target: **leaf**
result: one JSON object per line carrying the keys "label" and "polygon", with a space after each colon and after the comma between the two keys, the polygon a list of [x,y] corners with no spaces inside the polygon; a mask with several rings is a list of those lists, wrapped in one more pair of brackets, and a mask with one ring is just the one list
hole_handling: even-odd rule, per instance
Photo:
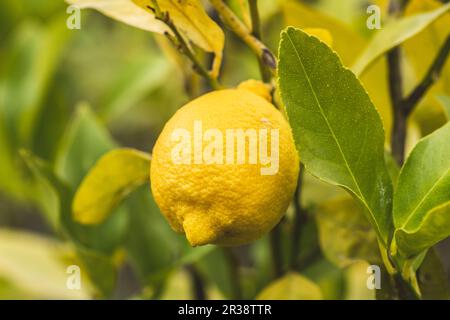
{"label": "leaf", "polygon": [[3,293],[10,296],[3,296],[0,288],[0,298],[17,299],[29,298],[33,299],[88,299],[90,296],[90,285],[81,272],[81,290],[68,290],[66,284],[69,274],[66,273],[67,267],[74,263],[65,263],[64,258],[66,249],[61,244],[47,238],[30,233],[21,231],[13,231],[4,229],[0,229],[0,281],[0,287],[2,281],[15,290],[17,295],[9,290]]}
{"label": "leaf", "polygon": [[401,18],[392,21],[385,24],[385,26],[374,35],[371,41],[362,54],[353,66],[352,69],[356,75],[361,75],[369,65],[371,65],[376,59],[396,46],[413,37],[423,30],[444,14],[450,9],[450,4],[446,4],[435,10],[429,12]]}
{"label": "leaf", "polygon": [[3,99],[0,103],[2,109],[0,113],[5,113],[6,126],[9,130],[9,139],[17,146],[24,147],[30,144],[36,119],[39,115],[42,107],[42,101],[45,95],[47,87],[54,74],[60,60],[62,52],[69,37],[69,32],[65,25],[65,15],[59,15],[45,26],[28,22],[20,24],[13,36],[13,41],[11,45],[10,55],[6,58],[6,68],[3,72],[5,78]]}
{"label": "leaf", "polygon": [[333,47],[340,55],[345,65],[350,65],[363,49],[366,44],[365,40],[360,36],[351,30],[343,23],[333,18],[323,14],[297,1],[288,0],[290,1],[281,1],[281,7],[286,25],[294,26],[301,29],[310,28],[317,28],[324,29],[329,31],[334,41]]}
{"label": "leaf", "polygon": [[450,235],[450,122],[445,126],[420,141],[413,150],[408,158],[399,175],[397,188],[394,196],[393,215],[394,219],[396,244],[400,253],[407,257],[414,256]]}
{"label": "leaf", "polygon": [[[283,10],[283,14],[286,24],[302,29],[309,28],[321,28],[329,31],[333,39],[333,48],[339,55],[343,62],[344,66],[349,66],[354,63],[356,59],[361,53],[367,45],[366,39],[361,36],[340,21],[311,8],[297,1],[283,1],[281,4]],[[365,74],[360,78],[373,101],[382,118],[386,134],[387,142],[391,135],[392,118],[391,109],[391,104],[387,81],[387,69],[385,59],[380,59],[369,68]]]}
{"label": "leaf", "polygon": [[333,46],[333,39],[331,34],[327,29],[317,28],[304,28],[303,31],[318,38],[319,39],[323,42],[326,43],[331,49]]}
{"label": "leaf", "polygon": [[343,67],[337,55],[321,42],[297,29],[290,27],[282,32],[279,55],[279,85],[283,102],[291,125],[298,150],[305,167],[314,175],[328,182],[342,187],[358,198],[367,210],[367,217],[374,227],[382,243],[386,244],[391,224],[390,212],[391,208],[392,186],[384,161],[384,134],[380,118],[364,88],[353,74]]}
{"label": "leaf", "polygon": [[[411,75],[406,78],[411,78],[411,84],[408,88],[405,82],[405,89],[409,91],[419,82],[423,79],[429,68],[432,64],[441,47],[450,33],[450,13],[447,13],[435,21],[428,27],[416,36],[406,41],[403,45],[405,56],[410,66]],[[447,118],[435,96],[445,94],[450,95],[450,64],[446,63],[440,75],[426,94],[416,107],[412,118],[420,125],[422,132],[422,136],[429,134],[445,124]],[[436,0],[410,0],[405,9],[405,16],[409,16],[437,9],[441,7],[442,3]]]}
{"label": "leaf", "polygon": [[450,299],[449,288],[447,277],[445,270],[435,250],[431,249],[428,252],[419,270],[417,275],[420,286],[421,293],[422,299],[427,300],[446,300]]}
{"label": "leaf", "polygon": [[372,264],[380,264],[381,260],[376,235],[370,224],[364,216],[364,209],[353,199],[347,196],[325,202],[316,209],[315,217],[318,224],[320,245],[325,256],[333,263],[339,267],[345,267],[357,261],[366,261]]}
{"label": "leaf", "polygon": [[89,8],[94,9],[111,18],[140,29],[151,32],[162,34],[169,31],[168,27],[162,22],[158,20],[151,14],[140,8],[133,3],[132,0],[66,0],[67,4],[74,5],[81,9]]}
{"label": "leaf", "polygon": [[125,197],[139,186],[150,180],[149,177],[150,155],[133,149],[117,149],[107,153],[100,158],[84,179],[77,191],[72,206],[73,214],[75,220],[83,224],[97,224],[103,221],[120,202]]}
{"label": "leaf", "polygon": [[440,95],[438,96],[437,97],[438,101],[439,101],[444,109],[445,113],[447,118],[449,122],[450,120],[450,96]]}
{"label": "leaf", "polygon": [[313,282],[307,278],[297,273],[291,272],[268,285],[257,297],[258,300],[322,300],[322,294],[320,288]]}

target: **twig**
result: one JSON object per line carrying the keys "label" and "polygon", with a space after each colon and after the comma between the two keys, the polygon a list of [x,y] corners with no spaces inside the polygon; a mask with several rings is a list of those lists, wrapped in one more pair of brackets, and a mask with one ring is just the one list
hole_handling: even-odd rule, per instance
{"label": "twig", "polygon": [[221,87],[217,79],[211,75],[208,71],[200,62],[194,53],[186,42],[184,38],[180,33],[170,17],[168,12],[162,12],[156,0],[152,0],[152,6],[147,6],[147,8],[153,12],[155,16],[155,18],[161,21],[167,25],[174,35],[165,32],[165,34],[178,49],[192,62],[194,70],[208,81],[209,85],[214,89],[218,89]]}
{"label": "twig", "polygon": [[228,265],[230,268],[230,272],[231,284],[233,292],[233,299],[241,300],[243,298],[241,285],[239,267],[239,262],[238,258],[232,248],[223,248],[224,253],[228,261]]}
{"label": "twig", "polygon": [[[252,28],[251,33],[255,38],[261,41],[262,40],[261,31],[260,17],[259,16],[257,0],[248,0],[251,19],[251,24]],[[258,59],[258,62],[261,75],[263,81],[267,83],[271,82],[271,72],[261,60],[262,59]]]}
{"label": "twig", "polygon": [[239,19],[231,9],[227,6],[223,0],[210,0],[211,4],[219,14],[222,20],[241,40],[245,42],[256,55],[261,62],[272,72],[274,72],[276,65],[276,60],[273,54],[260,40],[256,38],[243,22],[239,20]]}
{"label": "twig", "polygon": [[269,234],[270,240],[270,245],[271,249],[273,266],[274,274],[275,278],[280,278],[283,274],[283,261],[282,257],[281,234],[281,225],[284,221],[280,221]]}
{"label": "twig", "polygon": [[306,220],[306,213],[302,206],[301,201],[303,185],[304,173],[304,167],[301,163],[299,174],[298,182],[294,197],[294,205],[295,213],[293,226],[292,243],[292,248],[290,265],[293,270],[298,263],[297,258],[300,245],[299,244],[301,235],[301,231],[304,223]]}
{"label": "twig", "polygon": [[449,35],[436,56],[432,64],[428,70],[426,74],[422,80],[415,88],[408,97],[404,99],[403,103],[403,109],[408,116],[414,109],[414,108],[423,97],[433,84],[438,80],[445,65],[447,58],[450,53],[450,35]]}
{"label": "twig", "polygon": [[388,65],[389,87],[393,110],[393,125],[391,137],[391,148],[392,154],[397,163],[401,166],[404,161],[405,147],[407,123],[407,116],[403,110],[402,106],[403,88],[403,83],[400,58],[401,53],[399,47],[395,47],[387,54]]}
{"label": "twig", "polygon": [[203,282],[203,280],[200,275],[198,271],[194,265],[188,265],[186,268],[188,272],[191,279],[192,284],[192,288],[193,294],[196,300],[205,300],[206,298],[206,294]]}

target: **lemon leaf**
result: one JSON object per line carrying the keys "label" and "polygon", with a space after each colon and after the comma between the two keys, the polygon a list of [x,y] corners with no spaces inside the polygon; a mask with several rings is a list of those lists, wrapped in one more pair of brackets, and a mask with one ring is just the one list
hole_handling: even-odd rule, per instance
{"label": "lemon leaf", "polygon": [[338,56],[329,47],[298,29],[290,27],[282,31],[279,53],[279,82],[281,97],[286,109],[299,153],[305,166],[312,174],[329,183],[343,187],[358,199],[367,208],[367,217],[374,227],[381,241],[386,244],[392,222],[391,212],[392,194],[392,185],[384,160],[384,133],[380,117],[363,87],[353,73],[343,67]]}
{"label": "lemon leaf", "polygon": [[152,15],[137,6],[130,0],[66,0],[67,4],[75,5],[82,10],[87,8],[94,9],[111,18],[140,29],[151,32],[162,34],[169,31],[168,27],[162,22],[158,20]]}
{"label": "lemon leaf", "polygon": [[[333,42],[333,48],[340,56],[345,66],[349,66],[354,63],[367,44],[367,40],[355,32],[342,22],[319,11],[313,9],[297,1],[283,1],[281,5],[283,14],[286,24],[302,29],[311,28],[319,28],[328,30],[332,36]],[[379,59],[379,61],[375,62],[360,79],[371,97],[382,118],[386,134],[386,139],[389,139],[390,135],[392,122],[391,105],[387,82],[387,69],[385,59]]]}
{"label": "lemon leaf", "polygon": [[127,195],[141,185],[149,180],[150,155],[133,149],[118,149],[109,152],[100,158],[82,182],[75,195],[72,207],[74,218],[77,221],[84,224],[96,224],[102,222],[119,203]]}
{"label": "lemon leaf", "polygon": [[365,261],[378,264],[382,262],[378,252],[378,245],[376,235],[370,224],[364,216],[363,208],[352,198],[346,196],[325,202],[318,207],[315,214],[319,233],[319,239],[321,247],[327,259],[339,267],[344,267],[348,266],[356,261]]}
{"label": "lemon leaf", "polygon": [[450,122],[445,126],[420,141],[412,151],[400,173],[394,199],[393,214],[394,218],[396,246],[401,254],[407,257],[414,256],[427,249],[439,241],[444,239],[450,235]]}
{"label": "lemon leaf", "polygon": [[429,12],[401,18],[385,24],[385,26],[374,35],[369,44],[356,62],[352,68],[355,74],[360,75],[379,57],[391,49],[416,35],[427,27],[437,19],[447,12],[450,8],[450,4],[446,4],[435,10]]}
{"label": "lemon leaf", "polygon": [[291,272],[270,284],[260,292],[256,299],[261,300],[322,300],[322,293],[318,285],[307,278],[297,273]]}
{"label": "lemon leaf", "polygon": [[333,47],[333,39],[331,33],[328,31],[330,30],[319,28],[306,28],[302,30],[309,34],[315,36],[325,43],[331,48]]}

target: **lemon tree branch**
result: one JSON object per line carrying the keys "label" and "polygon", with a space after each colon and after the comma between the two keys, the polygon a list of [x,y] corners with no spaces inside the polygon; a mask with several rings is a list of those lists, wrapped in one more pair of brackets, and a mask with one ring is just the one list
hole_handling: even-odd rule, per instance
{"label": "lemon tree branch", "polygon": [[165,35],[180,51],[183,54],[191,61],[193,65],[193,69],[199,74],[206,79],[210,86],[214,89],[220,89],[221,86],[216,77],[213,77],[209,71],[204,67],[179,31],[173,22],[168,12],[163,12],[160,8],[158,4],[157,0],[152,0],[152,6],[147,6],[154,14],[156,19],[160,20],[167,25],[173,34],[165,33]]}
{"label": "lemon tree branch", "polygon": [[[218,13],[224,23],[255,53],[258,59],[266,68],[272,72],[276,69],[276,60],[272,52],[256,37],[252,31],[248,29],[246,25],[239,19],[231,9],[227,6],[223,0],[210,0],[212,5]],[[255,10],[255,6],[253,10]]]}

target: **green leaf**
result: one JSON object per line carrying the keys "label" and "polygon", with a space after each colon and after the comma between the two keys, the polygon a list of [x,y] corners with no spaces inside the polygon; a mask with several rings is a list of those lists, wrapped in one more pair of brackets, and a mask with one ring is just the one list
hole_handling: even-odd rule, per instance
{"label": "green leaf", "polygon": [[348,70],[344,68],[337,55],[323,43],[299,30],[291,27],[282,32],[279,55],[279,82],[281,97],[284,103],[301,159],[308,171],[322,180],[343,187],[358,199],[367,209],[367,217],[374,227],[382,243],[386,244],[391,226],[391,209],[392,187],[389,175],[384,162],[384,133],[380,117],[358,79]]}
{"label": "green leaf", "polygon": [[318,225],[320,242],[323,253],[331,262],[340,267],[345,267],[359,260],[370,262],[372,264],[381,264],[376,234],[364,215],[364,208],[353,199],[347,196],[337,199],[328,201],[324,203],[316,209],[315,217]]}
{"label": "green leaf", "polygon": [[67,267],[73,264],[64,260],[67,253],[62,244],[47,238],[30,233],[21,231],[13,231],[4,229],[0,229],[0,287],[5,286],[10,287],[7,290],[0,288],[0,298],[17,299],[22,299],[25,297],[32,299],[88,299],[90,296],[90,284],[83,275],[83,270],[81,270],[81,290],[68,290],[66,284],[69,275],[66,272]]}
{"label": "green leaf", "polygon": [[435,10],[429,12],[401,18],[394,20],[387,24],[373,36],[371,41],[362,54],[353,66],[352,69],[357,75],[361,75],[375,60],[391,49],[405,41],[415,36],[444,14],[450,9],[450,4],[446,4]]}
{"label": "green leaf", "polygon": [[107,153],[100,158],[84,179],[76,193],[72,207],[75,220],[83,224],[97,224],[103,221],[122,200],[125,197],[135,189],[149,180],[150,155],[133,149],[117,149]]}
{"label": "green leaf", "polygon": [[320,288],[313,282],[307,278],[297,273],[291,272],[268,285],[257,297],[258,300],[322,300],[322,294]]}
{"label": "green leaf", "polygon": [[440,95],[436,97],[441,104],[444,109],[446,116],[449,122],[450,120],[450,97],[445,95]]}
{"label": "green leaf", "polygon": [[420,141],[413,150],[401,170],[394,198],[393,214],[395,227],[395,238],[397,247],[400,253],[406,257],[413,256],[430,247],[439,241],[444,239],[450,235],[450,122],[446,125]]}
{"label": "green leaf", "polygon": [[433,249],[428,251],[426,256],[418,272],[417,278],[419,282],[421,293],[422,299],[427,300],[450,300],[450,295],[447,274],[435,250]]}

